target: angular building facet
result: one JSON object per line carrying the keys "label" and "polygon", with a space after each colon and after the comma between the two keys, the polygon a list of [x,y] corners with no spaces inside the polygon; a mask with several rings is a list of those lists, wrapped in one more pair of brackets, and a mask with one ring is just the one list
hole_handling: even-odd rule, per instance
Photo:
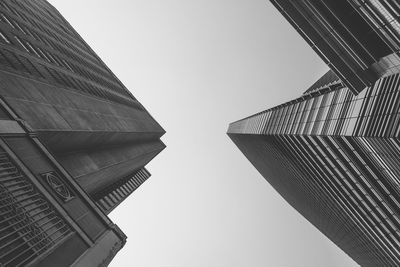
{"label": "angular building facet", "polygon": [[151,175],[144,167],[166,146],[159,140],[165,131],[108,68],[54,7],[44,0],[27,1],[13,0],[2,0],[0,4],[0,266],[106,266],[125,242],[126,237],[106,215],[116,207]]}
{"label": "angular building facet", "polygon": [[400,3],[396,0],[322,0],[318,1],[308,0],[295,1],[291,0],[270,0],[274,5],[285,17],[317,53],[329,66],[349,89],[356,93],[362,91],[365,87],[370,86],[378,79],[384,76],[400,71],[400,57],[398,53],[400,49],[400,25],[399,21],[400,9]]}
{"label": "angular building facet", "polygon": [[[390,17],[391,12],[399,12],[397,1],[341,1],[272,1],[298,29],[333,68],[316,82],[299,98],[230,124],[227,134],[254,166],[287,202],[359,264],[363,266],[400,266],[400,76],[396,50],[388,50],[390,35],[391,47],[399,47],[400,42],[392,36],[398,34],[399,13]],[[383,26],[367,32],[384,41],[385,46],[374,40],[369,47],[367,35],[363,39],[352,32],[366,33],[365,24],[371,27],[371,17],[365,18],[368,10],[376,12],[376,17],[384,17],[389,21]],[[368,61],[364,69],[351,61],[364,58],[364,54],[372,44],[376,45],[376,61]],[[314,32],[316,27],[330,29],[330,33],[319,30],[319,36]],[[353,41],[363,45],[363,49],[350,46]],[[335,27],[352,34],[348,36]],[[312,24],[322,19],[324,23]],[[383,64],[387,59],[391,63]],[[356,17],[360,22],[354,23]]]}

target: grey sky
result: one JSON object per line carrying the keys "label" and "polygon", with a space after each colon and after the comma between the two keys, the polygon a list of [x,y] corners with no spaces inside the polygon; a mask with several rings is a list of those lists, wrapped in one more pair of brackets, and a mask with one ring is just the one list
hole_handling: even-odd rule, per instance
{"label": "grey sky", "polygon": [[241,266],[302,267],[356,266],[357,265],[285,202],[252,166],[225,134],[229,123],[299,96],[302,92],[328,69],[268,1],[264,0],[90,0],[50,0],[119,78],[168,132],[163,138],[168,148],[147,166],[153,176],[112,213],[111,217],[128,236],[128,242],[110,266],[171,267],[237,267]]}

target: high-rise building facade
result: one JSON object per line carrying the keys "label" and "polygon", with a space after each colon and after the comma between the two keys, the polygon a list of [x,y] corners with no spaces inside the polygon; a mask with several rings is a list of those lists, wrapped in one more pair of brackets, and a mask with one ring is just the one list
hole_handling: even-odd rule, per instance
{"label": "high-rise building facade", "polygon": [[400,3],[396,0],[324,0],[318,1],[306,0],[302,1],[282,0],[270,0],[317,53],[330,67],[347,87],[355,93],[362,91],[365,87],[370,86],[379,78],[399,71],[400,59],[398,53],[400,49],[400,25],[399,21]]}
{"label": "high-rise building facade", "polygon": [[[283,104],[230,124],[228,135],[254,166],[285,200],[359,264],[363,266],[400,266],[400,75],[398,55],[399,40],[393,37],[399,35],[399,4],[395,1],[345,1],[288,1],[272,1],[330,66],[332,70],[328,72],[298,98]],[[366,62],[362,67],[354,62],[364,58],[366,50],[371,56],[373,50],[368,50],[375,45],[375,60]],[[369,37],[361,37],[355,33],[365,34],[367,25]],[[380,24],[372,24],[372,19],[381,18]]]}
{"label": "high-rise building facade", "polygon": [[159,138],[165,133],[163,129],[91,49],[54,7],[44,0],[31,1],[3,0],[0,4],[0,266],[106,266],[125,242],[127,236],[106,216],[151,175],[144,166],[166,147]]}

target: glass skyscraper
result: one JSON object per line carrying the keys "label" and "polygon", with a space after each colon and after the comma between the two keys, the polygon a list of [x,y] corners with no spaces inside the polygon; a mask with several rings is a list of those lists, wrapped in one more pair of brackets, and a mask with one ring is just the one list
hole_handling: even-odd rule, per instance
{"label": "glass skyscraper", "polygon": [[358,263],[363,266],[400,266],[400,260],[400,100],[399,19],[400,5],[395,1],[359,1],[355,0],[287,1],[272,1],[279,10],[328,64],[332,69],[322,77],[299,98],[230,124],[228,134],[232,140],[269,183],[281,194],[284,199]]}
{"label": "glass skyscraper", "polygon": [[330,67],[347,87],[356,94],[361,91],[367,86],[371,86],[378,78],[399,71],[400,59],[398,53],[400,46],[400,32],[399,15],[400,5],[397,0],[333,0],[310,1],[270,0],[277,8],[317,53]]}

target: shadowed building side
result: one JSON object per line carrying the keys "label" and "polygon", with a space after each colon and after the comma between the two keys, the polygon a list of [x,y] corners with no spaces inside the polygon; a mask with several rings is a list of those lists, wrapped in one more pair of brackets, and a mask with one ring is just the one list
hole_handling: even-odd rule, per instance
{"label": "shadowed building side", "polygon": [[347,87],[339,87],[334,90],[330,89],[331,83],[297,99],[233,123],[229,126],[228,135],[248,159],[285,200],[358,263],[363,266],[400,266],[400,168],[398,162],[400,155],[400,81],[399,73],[378,80],[374,85],[355,96]]}
{"label": "shadowed building side", "polygon": [[4,1],[0,3],[3,8],[0,17],[0,45],[2,49],[0,53],[0,95],[20,118],[24,120],[59,161],[77,180],[89,194],[93,193],[135,172],[144,166],[166,146],[159,139],[165,132],[162,128],[124,86],[52,6],[45,1],[21,3],[17,1]]}
{"label": "shadowed building side", "polygon": [[330,0],[312,1],[270,0],[331,69],[316,82],[299,98],[230,124],[228,130],[228,135],[248,159],[285,200],[358,263],[363,266],[400,266],[400,168],[398,162],[400,155],[400,54],[400,6],[397,0],[371,0]]}
{"label": "shadowed building side", "polygon": [[[296,136],[283,137],[275,136],[257,136],[233,134],[230,137],[247,158],[283,198],[317,228],[361,266],[398,266],[400,261],[399,254],[399,218],[400,212],[398,204],[399,194],[387,181],[371,180],[371,171],[361,165],[355,167],[352,163],[336,159],[347,157],[353,160],[358,154],[350,151],[342,152],[342,148],[335,145],[348,142],[345,138],[304,137]],[[382,176],[377,170],[374,175]],[[331,153],[334,149],[341,152]],[[379,184],[384,182],[386,187]],[[353,148],[358,146],[349,146]]]}
{"label": "shadowed building side", "polygon": [[61,163],[89,194],[98,190],[93,188],[102,188],[135,171],[144,166],[166,147],[159,139],[165,132],[144,110],[130,107],[122,104],[109,102],[89,96],[79,94],[63,88],[34,81],[3,72],[0,76],[2,83],[0,87],[0,93],[4,99],[22,119],[24,119]]}
{"label": "shadowed building side", "polygon": [[55,8],[43,0],[32,1],[2,0],[0,4],[0,196],[0,265],[15,266],[29,262],[34,266],[106,266],[125,243],[127,237],[106,216],[151,175],[144,166],[166,147],[160,139],[165,132],[162,128],[124,85],[118,79]]}
{"label": "shadowed building side", "polygon": [[362,91],[365,87],[370,86],[381,77],[400,71],[400,58],[398,54],[400,49],[400,25],[399,20],[400,6],[397,0],[386,0],[382,1],[368,0],[364,1],[352,0],[293,1],[289,0],[270,0],[274,5],[325,62],[351,91],[356,94]]}

